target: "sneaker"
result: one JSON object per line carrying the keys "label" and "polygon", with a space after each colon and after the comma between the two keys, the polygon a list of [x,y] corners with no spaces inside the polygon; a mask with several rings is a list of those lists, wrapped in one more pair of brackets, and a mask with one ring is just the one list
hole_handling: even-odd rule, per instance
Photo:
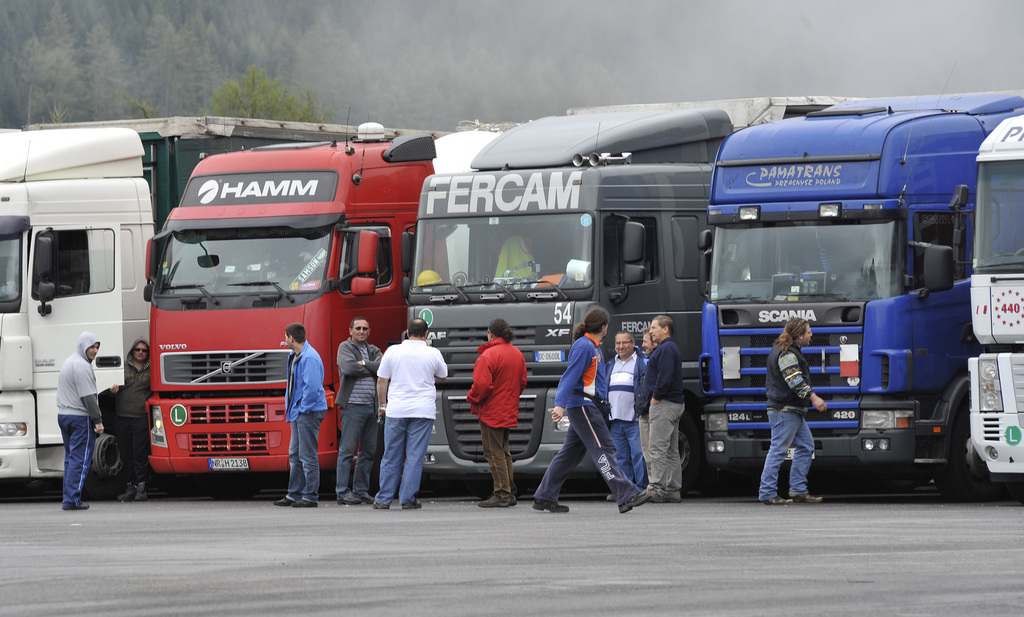
{"label": "sneaker", "polygon": [[493,495],[486,500],[478,502],[477,505],[482,508],[504,508],[510,506],[512,502],[504,500],[496,495]]}
{"label": "sneaker", "polygon": [[272,503],[276,506],[289,507],[296,501],[287,497],[282,498]]}
{"label": "sneaker", "polygon": [[765,505],[784,505],[792,503],[794,501],[791,499],[785,499],[776,495],[769,499],[764,499],[760,501]]}
{"label": "sneaker", "polygon": [[136,501],[148,501],[148,495],[146,482],[140,482],[136,488],[136,493],[134,499]]}
{"label": "sneaker", "polygon": [[311,501],[304,498],[293,502],[290,507],[301,508],[314,508],[318,507],[318,502]]}
{"label": "sneaker", "polygon": [[[361,505],[364,503],[363,499],[352,494],[348,494],[338,499],[338,505]],[[372,502],[372,498],[370,501]]]}
{"label": "sneaker", "polygon": [[650,502],[655,503],[682,503],[682,498],[680,490],[669,494],[663,494],[647,489],[651,496]]}
{"label": "sneaker", "polygon": [[792,501],[796,503],[819,503],[823,501],[823,497],[807,494],[790,494]]}
{"label": "sneaker", "polygon": [[81,503],[76,505],[74,504],[70,504],[62,505],[62,509],[70,511],[71,510],[85,510],[89,509],[90,505],[85,503]]}
{"label": "sneaker", "polygon": [[534,500],[533,509],[540,511],[547,511],[553,513],[569,513],[569,507],[554,501]]}
{"label": "sneaker", "polygon": [[136,497],[137,492],[137,488],[133,483],[129,482],[126,486],[125,493],[119,494],[116,498],[117,500],[123,502],[134,501]]}
{"label": "sneaker", "polygon": [[403,510],[416,509],[422,509],[422,503],[415,499],[410,503],[404,503],[400,505]]}
{"label": "sneaker", "polygon": [[638,507],[653,499],[653,493],[645,490],[638,493],[623,503],[619,505],[619,513],[625,513],[631,511],[634,507]]}
{"label": "sneaker", "polygon": [[385,510],[390,509],[390,503],[386,503],[378,502],[374,501],[372,505],[373,509],[378,510]]}
{"label": "sneaker", "polygon": [[363,504],[370,505],[374,503],[374,498],[365,492],[364,494],[358,495],[358,497]]}

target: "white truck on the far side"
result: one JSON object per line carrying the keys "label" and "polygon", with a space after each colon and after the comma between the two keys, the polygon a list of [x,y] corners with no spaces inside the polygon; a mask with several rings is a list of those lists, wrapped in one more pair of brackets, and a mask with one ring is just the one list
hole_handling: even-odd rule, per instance
{"label": "white truck on the far side", "polygon": [[[92,331],[102,343],[94,371],[100,391],[123,382],[125,344],[148,334],[148,307],[143,298],[146,247],[153,234],[153,214],[149,188],[142,176],[143,147],[138,133],[127,128],[99,128],[0,133],[0,483],[25,483],[62,476],[64,453],[57,417],[56,392],[59,371],[64,360],[75,351],[80,333]],[[110,498],[124,485],[123,468],[114,437],[108,432],[98,438],[85,491],[94,499]],[[105,413],[104,424],[112,429],[112,418]]]}

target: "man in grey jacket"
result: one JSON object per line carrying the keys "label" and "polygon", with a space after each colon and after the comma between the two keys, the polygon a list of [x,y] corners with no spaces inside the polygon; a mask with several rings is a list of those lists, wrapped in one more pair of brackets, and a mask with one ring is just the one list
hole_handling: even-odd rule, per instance
{"label": "man in grey jacket", "polygon": [[95,442],[95,435],[105,432],[97,397],[98,392],[92,363],[99,351],[100,343],[95,335],[84,331],[79,337],[76,352],[67,358],[60,369],[57,390],[58,424],[61,430],[65,451],[62,510],[86,510],[89,506],[80,501]]}
{"label": "man in grey jacket", "polygon": [[[369,483],[377,445],[377,411],[376,377],[382,354],[380,350],[367,342],[370,330],[369,320],[362,317],[355,317],[350,324],[350,338],[340,344],[337,353],[340,381],[336,402],[342,409],[336,492],[339,505],[371,504],[373,499],[369,494]],[[355,469],[352,474],[352,460],[358,444],[358,454]],[[348,488],[351,475],[353,488]]]}

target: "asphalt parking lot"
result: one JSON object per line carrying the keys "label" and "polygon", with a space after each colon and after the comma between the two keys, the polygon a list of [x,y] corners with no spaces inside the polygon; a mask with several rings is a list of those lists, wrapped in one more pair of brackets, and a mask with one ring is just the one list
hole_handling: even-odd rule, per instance
{"label": "asphalt parking lot", "polygon": [[925,615],[1014,614],[1019,610],[1019,588],[1024,562],[1024,509],[1018,503],[944,504],[933,490],[891,495],[834,495],[823,504],[765,507],[749,497],[688,498],[681,504],[648,504],[623,516],[599,494],[567,497],[568,515],[535,512],[526,498],[511,509],[482,510],[468,497],[424,497],[421,511],[378,511],[366,506],[339,506],[327,500],[317,509],[277,508],[269,491],[249,501],[216,501],[204,498],[156,498],[144,503],[94,502],[87,512],[64,512],[51,496],[0,500],[2,585],[0,615],[273,615],[324,614],[423,615],[622,615],[626,614],[749,615]]}

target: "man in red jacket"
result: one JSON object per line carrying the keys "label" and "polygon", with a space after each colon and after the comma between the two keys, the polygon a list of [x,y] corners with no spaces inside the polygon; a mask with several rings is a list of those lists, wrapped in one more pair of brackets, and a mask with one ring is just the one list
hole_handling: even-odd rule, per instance
{"label": "man in red jacket", "polygon": [[484,455],[489,465],[493,480],[493,493],[488,499],[477,503],[481,508],[516,506],[516,488],[513,478],[513,463],[509,445],[510,429],[518,425],[519,400],[527,382],[526,364],[522,352],[511,343],[513,333],[508,323],[503,318],[495,318],[490,322],[487,333],[488,342],[478,348],[479,357],[474,365],[473,384],[467,396],[473,414],[479,417]]}

